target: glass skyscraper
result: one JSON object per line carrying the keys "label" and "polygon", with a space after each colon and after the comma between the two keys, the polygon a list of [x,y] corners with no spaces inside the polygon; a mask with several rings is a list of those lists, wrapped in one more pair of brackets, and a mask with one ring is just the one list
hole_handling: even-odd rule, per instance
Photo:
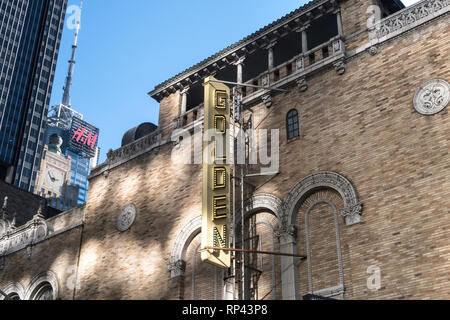
{"label": "glass skyscraper", "polygon": [[48,110],[60,44],[67,4],[67,0],[0,0],[0,178],[25,190],[33,192],[45,140],[46,118]]}
{"label": "glass skyscraper", "polygon": [[[55,134],[59,135],[63,139],[62,154],[71,157],[71,179],[70,184],[74,186],[79,186],[78,205],[86,203],[88,191],[88,177],[92,168],[96,166],[98,162],[98,154],[100,150],[96,144],[86,148],[86,144],[76,141],[75,134],[81,128],[85,128],[84,137],[91,132],[98,136],[99,130],[88,123],[82,120],[83,115],[62,104],[56,106],[51,107],[48,117],[48,127],[46,137],[46,144],[49,144],[50,137]],[[90,149],[90,153],[85,151]]]}
{"label": "glass skyscraper", "polygon": [[70,185],[74,186],[78,186],[78,205],[86,203],[88,191],[88,178],[91,168],[97,164],[99,155],[98,141],[99,129],[84,121],[83,120],[83,115],[73,109],[71,105],[70,91],[74,69],[79,30],[81,21],[77,21],[77,25],[74,42],[72,46],[72,54],[65,83],[63,96],[61,104],[51,107],[48,116],[48,126],[46,138],[47,145],[51,136],[55,134],[59,135],[64,141],[61,148],[64,155],[71,157],[71,178]]}
{"label": "glass skyscraper", "polygon": [[77,153],[72,151],[69,149],[66,154],[72,158],[71,171],[71,185],[78,185],[79,187],[78,201],[78,205],[84,204],[87,200],[88,186],[88,177],[90,173],[90,159],[84,157]]}

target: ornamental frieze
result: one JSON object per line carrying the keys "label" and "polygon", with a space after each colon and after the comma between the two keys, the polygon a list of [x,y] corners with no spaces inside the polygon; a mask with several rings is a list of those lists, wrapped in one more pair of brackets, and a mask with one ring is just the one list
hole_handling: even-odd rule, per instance
{"label": "ornamental frieze", "polygon": [[392,36],[413,28],[434,18],[439,15],[450,11],[450,1],[446,0],[432,0],[430,1],[422,1],[382,20],[375,24],[375,36],[379,39]]}
{"label": "ornamental frieze", "polygon": [[[42,215],[37,214],[34,218],[25,225],[18,228],[16,228],[11,225],[0,237],[0,256],[4,256],[22,249],[46,239],[49,233],[49,227]],[[6,222],[2,219],[0,219],[0,224]]]}

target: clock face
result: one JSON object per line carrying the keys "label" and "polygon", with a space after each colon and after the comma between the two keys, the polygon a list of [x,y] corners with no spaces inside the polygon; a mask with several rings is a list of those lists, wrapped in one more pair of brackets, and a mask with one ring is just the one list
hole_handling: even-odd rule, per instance
{"label": "clock face", "polygon": [[46,184],[48,188],[59,193],[61,193],[61,189],[64,183],[64,173],[58,170],[54,169],[49,169],[47,172],[46,180]]}

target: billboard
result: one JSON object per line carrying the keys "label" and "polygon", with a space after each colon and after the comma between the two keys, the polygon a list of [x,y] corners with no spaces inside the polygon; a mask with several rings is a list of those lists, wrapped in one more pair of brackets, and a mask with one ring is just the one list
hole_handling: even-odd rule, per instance
{"label": "billboard", "polygon": [[204,129],[205,135],[203,143],[203,168],[202,221],[202,243],[201,258],[203,262],[207,262],[221,268],[229,268],[231,264],[231,257],[230,253],[219,249],[228,249],[230,245],[230,209],[231,187],[229,158],[229,150],[227,149],[225,141],[228,141],[229,134],[230,108],[230,91],[228,87],[223,84],[209,81],[214,80],[213,76],[205,79]]}
{"label": "billboard", "polygon": [[72,123],[70,134],[69,147],[70,150],[87,158],[91,158],[95,157],[96,149],[98,145],[99,129],[82,120],[78,118],[74,117]]}

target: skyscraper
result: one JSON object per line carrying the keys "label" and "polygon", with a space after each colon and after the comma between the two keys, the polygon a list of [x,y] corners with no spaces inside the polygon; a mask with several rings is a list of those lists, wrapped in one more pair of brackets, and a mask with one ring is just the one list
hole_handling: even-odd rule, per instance
{"label": "skyscraper", "polygon": [[34,192],[37,171],[39,167],[45,139],[46,117],[48,110],[60,44],[67,4],[67,0],[0,0],[0,178],[30,192]]}
{"label": "skyscraper", "polygon": [[87,201],[88,183],[88,178],[91,168],[97,164],[99,149],[97,146],[98,142],[99,129],[95,127],[83,120],[83,115],[72,108],[70,95],[70,91],[74,69],[76,52],[80,25],[80,21],[77,21],[77,25],[73,47],[67,75],[61,104],[51,107],[48,116],[48,127],[46,137],[46,144],[49,144],[51,136],[56,134],[63,138],[63,144],[61,148],[64,155],[70,157],[71,161],[71,172],[70,185],[78,187],[78,205],[83,204]]}

